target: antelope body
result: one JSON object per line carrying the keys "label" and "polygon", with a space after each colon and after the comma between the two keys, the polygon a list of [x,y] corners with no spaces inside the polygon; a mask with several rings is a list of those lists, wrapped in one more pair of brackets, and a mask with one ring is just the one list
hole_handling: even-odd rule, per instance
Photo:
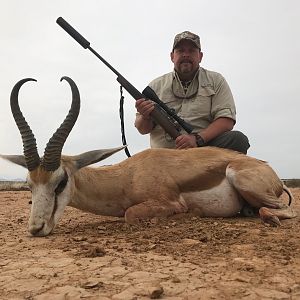
{"label": "antelope body", "polygon": [[63,77],[71,86],[73,97],[71,109],[65,120],[49,141],[42,159],[38,155],[34,137],[19,108],[18,101],[18,92],[23,83],[31,79],[24,79],[17,83],[13,89],[11,96],[11,102],[12,112],[23,139],[24,155],[1,155],[2,157],[28,169],[27,181],[32,193],[32,206],[28,229],[33,236],[46,236],[54,229],[67,205],[96,214],[122,217],[125,216],[125,221],[132,224],[142,219],[189,212],[205,217],[229,217],[238,214],[245,204],[257,208],[263,221],[275,225],[280,225],[279,219],[292,218],[297,215],[292,208],[281,201],[280,197],[284,190],[292,197],[290,191],[286,188],[273,170],[267,163],[234,151],[212,147],[195,148],[186,150],[158,149],[149,149],[139,153],[116,165],[95,168],[87,166],[106,158],[124,147],[86,152],[76,156],[67,156],[61,155],[63,145],[79,114],[80,102],[79,92],[74,82],[69,77]]}

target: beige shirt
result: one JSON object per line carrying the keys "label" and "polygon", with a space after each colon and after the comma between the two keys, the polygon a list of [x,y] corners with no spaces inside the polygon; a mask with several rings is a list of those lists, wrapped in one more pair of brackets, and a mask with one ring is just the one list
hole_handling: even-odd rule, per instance
{"label": "beige shirt", "polygon": [[[193,132],[200,132],[215,120],[221,117],[227,117],[236,120],[236,111],[233,97],[229,87],[226,81],[222,75],[218,73],[210,71],[200,67],[198,72],[188,87],[186,93],[175,71],[166,74],[152,81],[149,85],[156,93],[160,99],[170,108],[174,109],[178,116],[179,116],[194,127]],[[175,141],[157,124],[150,134],[150,144],[152,148],[175,148]],[[186,133],[183,129],[182,134]]]}

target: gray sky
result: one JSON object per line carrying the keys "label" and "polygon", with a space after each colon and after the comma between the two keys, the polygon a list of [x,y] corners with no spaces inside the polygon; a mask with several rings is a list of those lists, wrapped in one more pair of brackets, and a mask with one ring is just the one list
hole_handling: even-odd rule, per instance
{"label": "gray sky", "polygon": [[[202,67],[221,73],[230,85],[237,107],[237,122],[235,129],[243,131],[249,138],[251,145],[249,155],[269,162],[281,178],[300,178],[300,167],[298,126],[300,77],[300,2],[296,0],[217,0],[213,1],[189,0],[184,1],[172,0],[118,0],[103,1],[53,0],[44,1],[36,0],[21,1],[13,0],[1,0],[0,21],[1,42],[0,55],[1,76],[0,85],[0,154],[22,154],[21,138],[10,112],[9,100],[12,87],[22,78],[31,77],[37,79],[37,83],[31,81],[22,87],[19,98],[21,108],[36,137],[40,156],[49,139],[65,117],[70,107],[71,93],[67,82],[60,82],[61,76],[69,76],[76,82],[81,94],[82,105],[79,118],[64,147],[63,152],[71,155],[94,149],[114,147],[121,145],[120,124],[118,115],[119,97],[119,85],[116,81],[116,76],[89,51],[84,49],[56,24],[56,19],[61,15],[91,42],[91,46],[141,91],[153,79],[173,69],[169,56],[175,34],[187,29],[200,35],[204,55]],[[135,114],[134,101],[129,94],[125,94],[125,120],[127,140],[132,154],[149,147],[149,137],[140,135],[133,125]],[[0,159],[0,178],[25,178],[26,170]],[[121,152],[103,162],[107,164],[118,162],[126,158],[125,152]]]}

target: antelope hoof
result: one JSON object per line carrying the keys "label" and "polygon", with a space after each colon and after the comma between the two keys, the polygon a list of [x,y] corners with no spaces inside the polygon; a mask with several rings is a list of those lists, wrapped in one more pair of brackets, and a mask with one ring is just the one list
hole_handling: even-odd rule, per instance
{"label": "antelope hoof", "polygon": [[281,226],[281,222],[280,222],[278,217],[274,214],[267,208],[265,207],[261,207],[259,210],[259,214],[263,222],[263,223],[268,224],[274,227],[276,227]]}
{"label": "antelope hoof", "polygon": [[273,227],[277,227],[281,226],[281,223],[278,217],[274,215],[273,216],[269,216],[262,218],[263,223],[271,225]]}

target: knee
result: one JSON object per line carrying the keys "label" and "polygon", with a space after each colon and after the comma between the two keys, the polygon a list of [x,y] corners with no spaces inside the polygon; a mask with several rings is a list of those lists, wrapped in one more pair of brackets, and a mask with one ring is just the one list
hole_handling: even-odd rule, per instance
{"label": "knee", "polygon": [[233,150],[241,152],[245,154],[247,154],[247,150],[248,150],[250,146],[248,138],[246,135],[239,131],[231,131],[231,136],[234,147],[234,149]]}
{"label": "knee", "polygon": [[237,131],[227,131],[211,141],[206,145],[211,146],[212,146],[229,149],[240,152],[246,154],[250,146],[247,136],[242,133],[243,132]]}

